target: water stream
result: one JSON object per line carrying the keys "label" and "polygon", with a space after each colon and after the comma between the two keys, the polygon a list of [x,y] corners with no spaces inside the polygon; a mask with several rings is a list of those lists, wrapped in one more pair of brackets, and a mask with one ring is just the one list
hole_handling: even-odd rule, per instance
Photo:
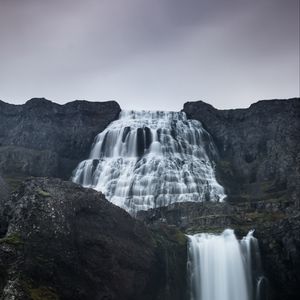
{"label": "water stream", "polygon": [[262,273],[258,244],[257,240],[253,235],[253,231],[250,231],[246,237],[239,241],[231,229],[226,229],[223,233],[219,235],[204,233],[193,235],[189,235],[188,254],[188,268],[190,288],[190,300],[265,300],[266,290],[266,280]]}

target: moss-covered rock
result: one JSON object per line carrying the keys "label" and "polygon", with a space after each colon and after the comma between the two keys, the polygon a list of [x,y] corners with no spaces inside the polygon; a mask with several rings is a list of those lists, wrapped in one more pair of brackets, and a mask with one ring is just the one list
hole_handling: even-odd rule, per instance
{"label": "moss-covered rock", "polygon": [[33,178],[25,181],[18,191],[14,193],[7,206],[10,210],[6,212],[9,217],[6,230],[7,234],[0,239],[0,270],[4,270],[5,278],[0,284],[3,295],[14,295],[16,300],[37,300],[41,299],[84,300],[108,299],[137,300],[184,300],[186,289],[186,240],[184,234],[174,227],[164,226],[154,229],[148,228],[141,222],[131,217],[128,213],[107,201],[102,194],[92,190],[82,188],[75,184],[57,179]]}
{"label": "moss-covered rock", "polygon": [[22,244],[24,243],[19,233],[11,233],[0,239],[0,244],[6,244],[16,246],[24,245]]}

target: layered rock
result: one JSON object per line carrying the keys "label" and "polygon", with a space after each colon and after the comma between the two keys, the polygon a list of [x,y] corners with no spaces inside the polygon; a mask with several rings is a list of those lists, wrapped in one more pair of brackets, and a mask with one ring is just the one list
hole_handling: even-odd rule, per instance
{"label": "layered rock", "polygon": [[299,208],[300,164],[300,98],[293,99],[260,101],[251,105],[248,109],[218,110],[203,101],[185,103],[184,110],[189,118],[201,121],[203,125],[212,135],[220,153],[220,159],[217,165],[219,179],[224,185],[229,196],[229,201],[240,201],[288,197],[293,198],[295,205]]}
{"label": "layered rock", "polygon": [[119,117],[120,107],[115,101],[103,102],[98,102],[76,101],[61,105],[52,102],[43,98],[39,99],[35,98],[28,101],[23,105],[12,105],[0,101],[0,170],[6,177],[35,176],[48,176],[65,178],[69,178],[73,170],[79,162],[88,155],[94,138],[100,132],[111,122]]}
{"label": "layered rock", "polygon": [[38,178],[27,180],[5,205],[4,214],[7,220],[7,225],[0,239],[0,298],[5,300],[48,299],[92,300],[109,299],[159,299],[178,300],[185,299],[186,287],[186,238],[175,229],[161,227],[157,230],[149,230],[139,221],[134,219],[123,210],[107,201],[102,194],[92,190],[82,188],[72,183],[54,179]]}
{"label": "layered rock", "polygon": [[291,203],[284,200],[266,200],[257,202],[248,202],[231,205],[227,203],[179,203],[166,207],[139,212],[137,217],[149,226],[155,228],[163,224],[176,227],[186,233],[191,234],[202,232],[220,233],[226,228],[233,228],[240,239],[244,236],[251,230],[255,228],[255,235],[258,239],[263,263],[264,272],[269,281],[269,300],[292,300],[299,299],[300,295],[299,283],[300,279],[300,212],[291,209]]}

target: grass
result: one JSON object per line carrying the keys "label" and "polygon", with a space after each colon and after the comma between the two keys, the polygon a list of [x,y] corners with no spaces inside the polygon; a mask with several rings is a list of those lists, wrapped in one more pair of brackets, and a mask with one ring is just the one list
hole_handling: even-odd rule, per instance
{"label": "grass", "polygon": [[13,233],[11,234],[6,236],[0,239],[0,244],[5,244],[3,243],[15,246],[19,246],[23,244],[24,243],[21,238],[19,234],[17,233]]}
{"label": "grass", "polygon": [[4,177],[5,182],[6,182],[9,187],[11,191],[15,191],[19,189],[19,187],[22,185],[23,181],[27,178],[25,177],[19,177],[15,176],[17,177]]}
{"label": "grass", "polygon": [[23,278],[22,283],[22,285],[27,294],[28,298],[31,300],[59,300],[59,297],[56,292],[52,287],[48,287],[43,285],[36,286],[33,280],[28,278]]}
{"label": "grass", "polygon": [[58,296],[53,289],[48,287],[42,286],[41,286],[37,288],[29,288],[28,291],[30,296],[32,300],[59,300],[59,298]]}
{"label": "grass", "polygon": [[50,193],[41,189],[38,189],[37,192],[40,196],[45,197],[49,197],[52,195]]}
{"label": "grass", "polygon": [[248,219],[250,219],[256,222],[270,222],[277,221],[284,218],[285,216],[286,215],[282,212],[259,212],[255,211],[255,212],[246,213],[245,216]]}

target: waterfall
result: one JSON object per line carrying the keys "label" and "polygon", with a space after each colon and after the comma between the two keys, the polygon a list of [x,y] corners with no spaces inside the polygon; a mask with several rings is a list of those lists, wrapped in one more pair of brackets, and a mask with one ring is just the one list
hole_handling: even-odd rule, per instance
{"label": "waterfall", "polygon": [[188,246],[188,265],[190,288],[190,300],[264,300],[266,292],[263,281],[266,281],[262,274],[260,263],[259,251],[257,239],[253,237],[253,231],[250,231],[247,236],[240,241],[238,241],[232,229],[226,229],[222,234],[218,235],[203,233],[188,236],[189,241]]}
{"label": "waterfall", "polygon": [[73,181],[85,187],[93,188],[104,193],[108,200],[134,214],[137,211],[168,205],[175,202],[182,202],[191,201],[198,202],[207,200],[216,201],[221,201],[225,198],[224,189],[216,180],[213,161],[217,156],[217,152],[211,137],[199,121],[187,119],[184,112],[122,111],[118,120],[114,121],[102,132],[95,139],[89,158],[81,162],[73,173]]}

